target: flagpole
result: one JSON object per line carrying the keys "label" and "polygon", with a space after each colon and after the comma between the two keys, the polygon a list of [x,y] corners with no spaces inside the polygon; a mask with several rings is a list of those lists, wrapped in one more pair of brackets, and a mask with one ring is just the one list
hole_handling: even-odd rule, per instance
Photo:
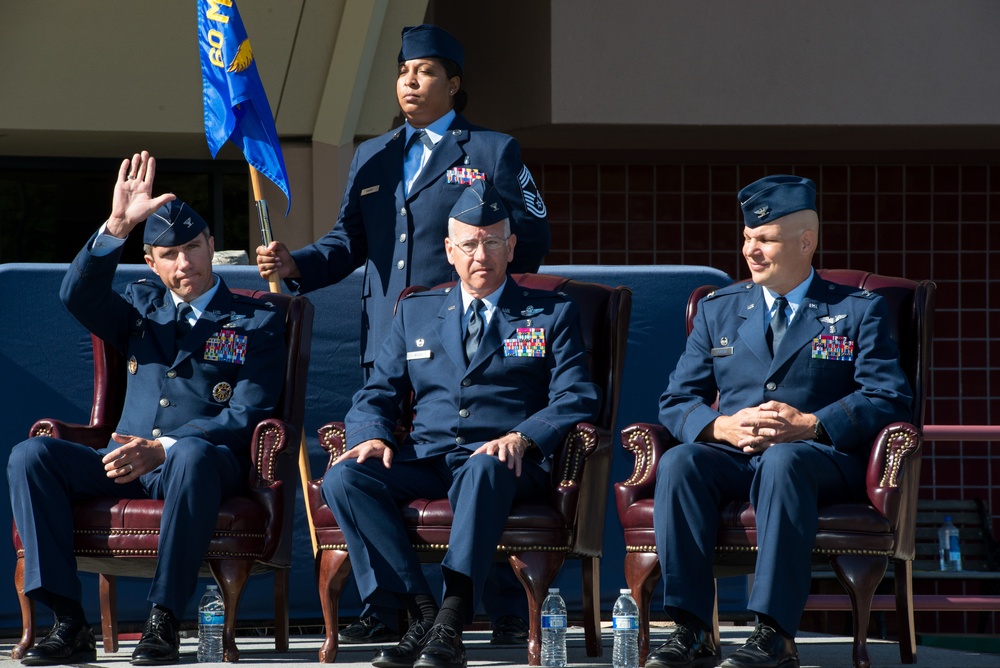
{"label": "flagpole", "polygon": [[[308,489],[311,478],[310,464],[308,459],[307,442],[303,432],[300,445],[298,463],[305,507],[314,557],[318,551],[318,547],[309,499]],[[257,210],[262,240],[262,244],[267,248],[273,240],[266,201],[262,196],[258,171],[248,163],[252,187]],[[273,271],[268,280],[271,292],[278,293],[282,292],[277,271]]]}

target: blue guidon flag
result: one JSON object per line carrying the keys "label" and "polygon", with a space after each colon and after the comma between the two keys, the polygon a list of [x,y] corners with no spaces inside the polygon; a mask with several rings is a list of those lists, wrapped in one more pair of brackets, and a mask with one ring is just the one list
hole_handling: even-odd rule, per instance
{"label": "blue guidon flag", "polygon": [[231,140],[241,148],[249,164],[277,185],[286,195],[290,211],[291,200],[287,174],[270,106],[260,79],[249,40],[234,0],[198,0],[199,48],[202,74],[205,130],[208,144],[214,158],[225,142]]}

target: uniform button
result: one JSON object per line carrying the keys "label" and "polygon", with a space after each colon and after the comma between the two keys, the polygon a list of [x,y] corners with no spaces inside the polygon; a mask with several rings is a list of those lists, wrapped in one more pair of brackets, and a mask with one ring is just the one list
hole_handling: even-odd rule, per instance
{"label": "uniform button", "polygon": [[459,416],[463,418],[467,418],[469,415],[469,411],[466,409],[461,409],[459,412]]}
{"label": "uniform button", "polygon": [[172,379],[176,378],[177,374],[176,370],[170,370],[166,373],[167,378]]}
{"label": "uniform button", "polygon": [[463,387],[467,387],[471,386],[472,382],[471,379],[467,378],[463,379],[461,384]]}
{"label": "uniform button", "polygon": [[778,388],[777,387],[776,383],[772,382],[768,382],[765,387],[769,391],[774,391]]}
{"label": "uniform button", "polygon": [[401,235],[400,233],[399,240],[401,242],[405,242],[407,238],[407,237],[406,233],[402,233]]}
{"label": "uniform button", "polygon": [[152,430],[151,434],[154,438],[158,438],[162,435],[162,431],[160,429],[156,428]]}
{"label": "uniform button", "polygon": [[401,270],[405,267],[405,261],[401,260],[397,262],[397,268]]}
{"label": "uniform button", "polygon": [[159,401],[160,406],[164,407],[168,407],[170,404],[169,400],[166,398],[161,398]]}
{"label": "uniform button", "polygon": [[407,212],[405,207],[404,207],[400,209],[400,215],[404,217],[405,217]]}
{"label": "uniform button", "polygon": [[459,445],[464,445],[465,441],[464,437],[456,437],[455,442]]}

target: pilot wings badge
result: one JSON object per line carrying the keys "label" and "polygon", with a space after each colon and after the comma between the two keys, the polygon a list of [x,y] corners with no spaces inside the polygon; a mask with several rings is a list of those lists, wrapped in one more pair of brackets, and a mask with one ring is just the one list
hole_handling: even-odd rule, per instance
{"label": "pilot wings badge", "polygon": [[838,315],[820,317],[819,321],[825,324],[829,325],[829,330],[831,334],[835,334],[837,330],[836,324],[847,317],[847,314],[836,314]]}

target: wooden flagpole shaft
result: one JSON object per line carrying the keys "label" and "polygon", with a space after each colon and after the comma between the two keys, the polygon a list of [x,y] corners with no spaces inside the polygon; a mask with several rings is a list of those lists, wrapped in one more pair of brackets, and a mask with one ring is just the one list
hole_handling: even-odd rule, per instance
{"label": "wooden flagpole shaft", "polygon": [[[308,486],[311,479],[311,473],[306,439],[303,432],[301,439],[298,462],[304,502],[308,522],[314,557],[318,552],[318,546],[315,534],[315,528],[308,500]],[[268,246],[273,239],[267,208],[266,200],[262,198],[258,171],[252,165],[249,166],[251,180],[258,216],[263,246]],[[281,294],[280,280],[275,272],[269,280],[270,291]]]}
{"label": "wooden flagpole shaft", "polygon": [[[249,166],[252,187],[258,215],[260,230],[262,239],[262,243],[266,248],[273,240],[266,200],[262,197],[260,184],[259,173],[253,166]],[[275,272],[269,280],[270,290],[276,293],[281,293],[280,279]]]}

